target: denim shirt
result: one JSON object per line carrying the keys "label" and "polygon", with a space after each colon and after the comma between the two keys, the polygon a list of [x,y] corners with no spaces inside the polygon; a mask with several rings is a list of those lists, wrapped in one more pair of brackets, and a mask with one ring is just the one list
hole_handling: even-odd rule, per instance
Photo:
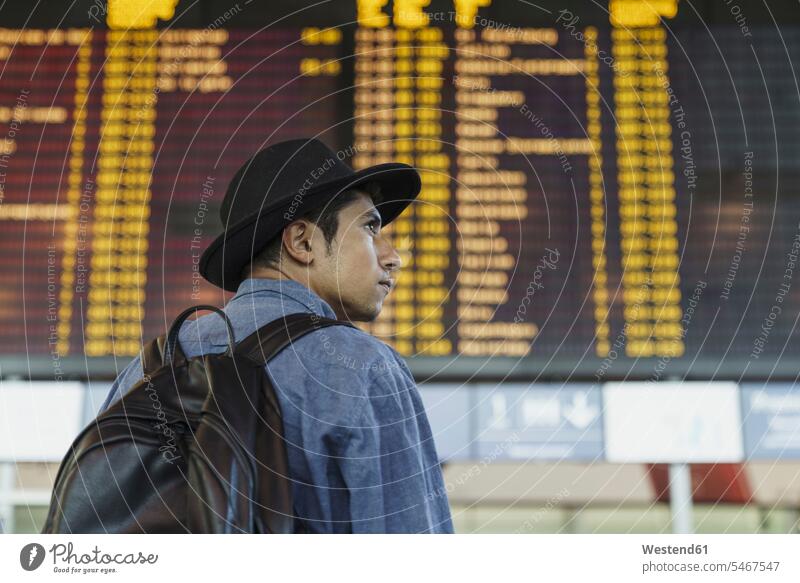
{"label": "denim shirt", "polygon": [[[450,511],[432,434],[415,381],[401,356],[391,347],[361,330],[343,326],[330,326],[307,334],[280,352],[265,366],[281,407],[296,514],[306,531],[322,533],[374,533],[387,532],[420,533],[453,533]],[[332,307],[305,286],[292,280],[246,279],[224,309],[233,324],[235,340],[240,341],[264,325],[289,313],[308,312],[336,320]],[[186,357],[225,351],[228,335],[222,318],[212,313],[184,322],[178,339]],[[105,409],[144,376],[138,356],[119,374],[101,410]]]}

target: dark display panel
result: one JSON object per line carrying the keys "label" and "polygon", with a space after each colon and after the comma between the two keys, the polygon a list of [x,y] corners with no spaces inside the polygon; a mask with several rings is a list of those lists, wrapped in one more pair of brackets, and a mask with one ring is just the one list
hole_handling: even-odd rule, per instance
{"label": "dark display panel", "polygon": [[196,270],[200,254],[221,228],[216,214],[228,181],[241,163],[266,144],[298,136],[319,136],[356,168],[396,159],[417,166],[423,178],[423,194],[388,230],[407,265],[379,320],[362,326],[409,357],[414,372],[440,377],[567,376],[584,379],[795,375],[800,285],[795,279],[800,245],[800,208],[796,200],[800,111],[794,59],[800,52],[800,25],[770,26],[761,12],[749,22],[730,11],[699,18],[684,2],[613,2],[608,10],[551,6],[532,16],[516,3],[495,1],[421,7],[419,2],[354,2],[341,12],[331,7],[299,17],[261,23],[245,4],[181,16],[180,6],[139,28],[123,29],[87,9],[87,27],[0,30],[0,132],[2,292],[0,343],[4,368],[43,377],[84,369],[111,374],[189,303],[223,303],[229,296],[203,282]]}

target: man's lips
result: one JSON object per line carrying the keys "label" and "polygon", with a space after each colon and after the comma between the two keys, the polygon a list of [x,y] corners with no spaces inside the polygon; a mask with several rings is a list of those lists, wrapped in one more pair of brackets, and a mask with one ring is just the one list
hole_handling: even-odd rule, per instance
{"label": "man's lips", "polygon": [[387,294],[390,292],[393,286],[393,282],[390,280],[386,280],[379,282],[378,286],[383,288],[385,289]]}

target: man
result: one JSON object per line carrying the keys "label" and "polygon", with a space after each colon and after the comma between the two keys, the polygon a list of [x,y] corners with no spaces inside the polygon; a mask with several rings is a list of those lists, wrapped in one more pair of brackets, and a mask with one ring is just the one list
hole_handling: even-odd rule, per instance
{"label": "man", "polygon": [[[396,281],[401,259],[380,228],[398,216],[420,191],[420,178],[414,169],[401,163],[383,164],[355,172],[319,140],[286,141],[264,149],[242,166],[231,182],[220,210],[225,232],[212,243],[201,258],[200,271],[209,282],[236,293],[224,309],[233,324],[236,342],[273,320],[292,313],[307,312],[348,321],[374,321]],[[361,330],[334,325],[309,333],[278,354],[267,366],[281,409],[299,530],[323,533],[425,532],[446,533],[454,531],[432,435],[415,382],[405,362],[395,350]],[[223,319],[213,313],[184,323],[178,338],[187,357],[224,351],[229,341]],[[138,357],[117,378],[102,411],[143,376]]]}

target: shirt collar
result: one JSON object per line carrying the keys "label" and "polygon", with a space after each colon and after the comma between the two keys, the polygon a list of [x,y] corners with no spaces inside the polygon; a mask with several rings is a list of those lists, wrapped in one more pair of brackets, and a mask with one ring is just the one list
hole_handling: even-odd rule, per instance
{"label": "shirt collar", "polygon": [[[267,293],[277,294],[282,297],[278,300],[283,303],[294,302],[301,304],[310,312],[326,318],[337,319],[336,314],[327,302],[323,300],[309,288],[295,280],[285,279],[247,278],[240,284],[235,295],[229,302],[237,302],[249,295]],[[250,298],[252,302],[255,298]]]}

